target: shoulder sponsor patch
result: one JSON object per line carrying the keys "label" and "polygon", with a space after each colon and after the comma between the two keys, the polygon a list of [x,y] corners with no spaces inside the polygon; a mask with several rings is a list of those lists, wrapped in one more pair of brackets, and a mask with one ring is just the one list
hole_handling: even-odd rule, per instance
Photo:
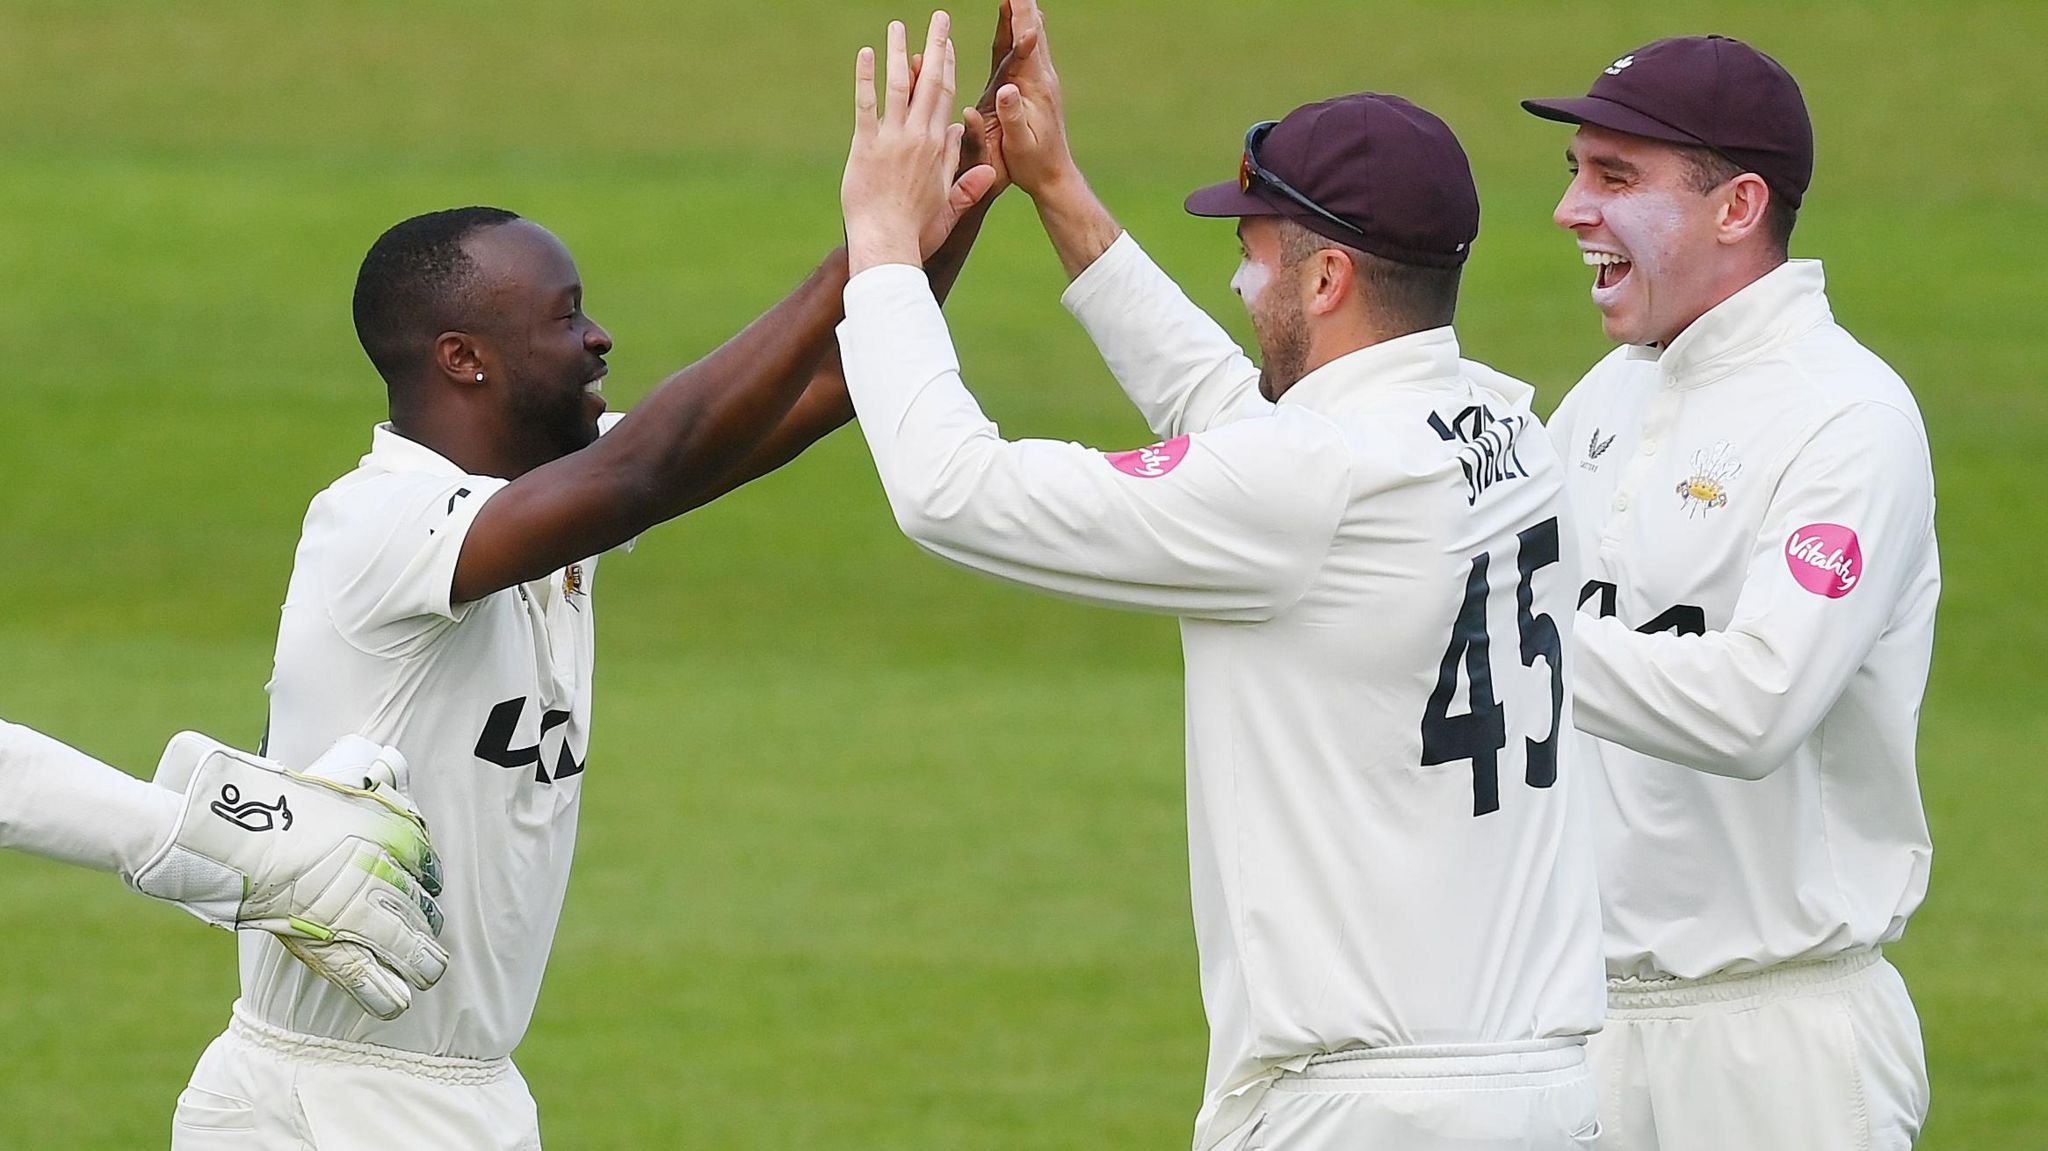
{"label": "shoulder sponsor patch", "polygon": [[1164,442],[1129,451],[1105,454],[1105,459],[1120,472],[1139,478],[1158,478],[1171,472],[1185,457],[1189,444],[1189,436],[1183,435]]}
{"label": "shoulder sponsor patch", "polygon": [[1851,593],[1863,574],[1863,559],[1857,534],[1849,527],[1833,523],[1814,523],[1794,530],[1786,542],[1784,552],[1788,567],[1795,581],[1807,591],[1833,600]]}

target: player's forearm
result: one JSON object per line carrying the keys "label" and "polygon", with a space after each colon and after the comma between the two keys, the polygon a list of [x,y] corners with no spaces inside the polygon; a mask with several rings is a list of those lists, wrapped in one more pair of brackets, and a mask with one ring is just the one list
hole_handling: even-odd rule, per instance
{"label": "player's forearm", "polygon": [[[719,418],[703,421],[661,461],[680,468],[695,458],[699,465],[656,485],[671,494],[652,513],[665,520],[784,465],[819,439],[852,418],[853,411],[838,364],[831,330],[843,313],[843,293],[848,273],[845,251],[836,252],[800,289],[714,354],[688,369],[632,413],[636,418],[668,389],[700,377],[721,382],[689,385],[705,393],[697,401]],[[969,210],[925,266],[935,298],[943,302],[960,275],[993,200],[986,199]],[[722,457],[726,467],[714,478],[705,474]],[[629,425],[623,422],[613,435],[624,433]]]}
{"label": "player's forearm", "polygon": [[1752,633],[1719,632],[1690,636],[1639,633],[1614,620],[1580,616],[1573,681],[1575,726],[1588,734],[1635,751],[1715,775],[1754,780],[1772,774],[1815,729],[1834,695],[1823,686],[1842,677],[1832,665],[1798,665],[1780,645]]}
{"label": "player's forearm", "polygon": [[1123,389],[1161,439],[1201,431],[1240,419],[1272,413],[1272,405],[1258,394],[1259,371],[1228,333],[1182,291],[1128,234],[1122,234],[1068,288],[1061,301],[1081,323]]}
{"label": "player's forearm", "polygon": [[640,465],[643,499],[636,504],[641,522],[624,538],[703,502],[708,491],[773,433],[804,394],[832,348],[833,328],[842,313],[847,264],[844,250],[835,251],[798,289],[710,355],[678,373],[635,409],[605,440],[622,440],[617,449],[632,453]]}
{"label": "player's forearm", "polygon": [[[1134,609],[1229,619],[1263,619],[1300,596],[1328,547],[1343,505],[1348,458],[1328,445],[1241,457],[1238,466],[1218,466],[1212,458],[1166,481],[1180,459],[1164,457],[1144,473],[1124,470],[1144,461],[1113,459],[1075,444],[1038,440],[1005,442],[966,388],[943,316],[909,269],[888,266],[867,272],[850,286],[840,338],[851,393],[894,516],[903,533],[929,551],[976,571],[1085,601]],[[1262,476],[1266,488],[1253,491],[1243,480]]]}
{"label": "player's forearm", "polygon": [[[710,502],[791,462],[819,440],[852,420],[855,415],[836,346],[832,346],[797,403],[768,436],[704,495],[702,502]],[[943,303],[958,279],[989,210],[993,197],[987,198],[966,213],[947,240],[924,266],[935,298]]]}
{"label": "player's forearm", "polygon": [[1088,185],[1080,170],[1075,166],[1034,192],[1034,202],[1043,225],[1070,281],[1078,276],[1114,244],[1122,230],[1106,207]]}
{"label": "player's forearm", "polygon": [[0,721],[0,846],[84,867],[132,876],[171,835],[181,808],[180,796],[134,777],[31,729]]}
{"label": "player's forearm", "polygon": [[464,544],[450,593],[455,603],[471,601],[604,552],[710,499],[729,475],[777,428],[807,387],[831,346],[833,326],[841,313],[847,273],[846,252],[836,250],[794,292],[714,352],[670,378],[594,444],[526,474],[491,497],[480,510]]}
{"label": "player's forearm", "polygon": [[707,489],[702,502],[709,502],[787,465],[821,439],[853,419],[854,412],[835,348],[814,376],[804,394],[776,428],[716,484]]}
{"label": "player's forearm", "polygon": [[963,214],[948,237],[925,263],[925,270],[935,299],[943,305],[957,281],[997,196],[992,194],[984,197]]}

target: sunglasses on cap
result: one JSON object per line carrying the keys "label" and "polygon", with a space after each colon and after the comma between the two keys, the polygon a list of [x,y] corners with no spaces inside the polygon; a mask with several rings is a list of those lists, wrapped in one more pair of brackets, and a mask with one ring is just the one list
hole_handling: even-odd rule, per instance
{"label": "sunglasses on cap", "polygon": [[1257,147],[1280,121],[1268,120],[1252,125],[1246,135],[1239,173],[1239,190],[1248,193],[1254,181],[1277,193],[1302,209],[1362,239],[1367,238],[1362,230],[1323,207],[1261,164],[1257,156]]}

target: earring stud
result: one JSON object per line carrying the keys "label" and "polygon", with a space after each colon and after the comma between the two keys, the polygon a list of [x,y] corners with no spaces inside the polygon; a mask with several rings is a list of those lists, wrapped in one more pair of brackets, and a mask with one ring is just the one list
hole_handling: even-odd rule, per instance
{"label": "earring stud", "polygon": [[485,381],[485,374],[482,372],[477,372],[475,378],[477,382],[481,383]]}

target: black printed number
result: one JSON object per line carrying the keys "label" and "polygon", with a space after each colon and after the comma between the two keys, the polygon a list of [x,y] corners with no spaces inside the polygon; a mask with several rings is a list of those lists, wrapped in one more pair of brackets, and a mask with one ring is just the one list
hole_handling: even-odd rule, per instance
{"label": "black printed number", "polygon": [[1555,622],[1549,614],[1533,612],[1533,573],[1559,560],[1558,523],[1553,517],[1519,533],[1517,607],[1522,665],[1533,668],[1536,658],[1545,658],[1551,681],[1551,717],[1548,736],[1542,740],[1527,739],[1526,781],[1531,787],[1548,788],[1556,781],[1557,741],[1564,694],[1560,636]]}
{"label": "black printed number", "polygon": [[[1483,553],[1473,558],[1461,606],[1421,722],[1422,764],[1429,767],[1468,759],[1472,763],[1474,817],[1499,810],[1498,755],[1507,745],[1505,710],[1495,697],[1492,680],[1487,615],[1489,556]],[[1522,665],[1533,667],[1537,658],[1545,658],[1551,677],[1551,722],[1545,739],[1527,739],[1526,783],[1535,788],[1549,788],[1556,780],[1556,745],[1564,692],[1560,638],[1555,622],[1547,613],[1534,612],[1534,573],[1558,560],[1558,525],[1554,517],[1519,533],[1517,607]],[[1448,713],[1462,667],[1467,686],[1467,712],[1456,716]]]}
{"label": "black printed number", "polygon": [[[1421,722],[1422,762],[1426,767],[1462,760],[1472,761],[1475,817],[1498,809],[1498,752],[1506,746],[1505,711],[1497,702],[1492,691],[1486,614],[1489,557],[1483,553],[1473,559],[1463,601]],[[1456,689],[1461,663],[1468,681],[1468,712],[1454,717],[1447,712]]]}
{"label": "black printed number", "polygon": [[[1676,604],[1633,629],[1642,634],[1669,632],[1682,636],[1703,635],[1706,631],[1704,610],[1696,605]],[[1581,590],[1578,604],[1582,607],[1597,598],[1596,614],[1603,618],[1616,616],[1618,587],[1610,581],[1588,580]]]}

